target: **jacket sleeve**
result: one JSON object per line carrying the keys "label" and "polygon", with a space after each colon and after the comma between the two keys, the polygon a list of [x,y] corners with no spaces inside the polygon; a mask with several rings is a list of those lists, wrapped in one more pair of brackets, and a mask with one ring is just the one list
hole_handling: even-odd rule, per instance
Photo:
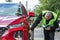
{"label": "jacket sleeve", "polygon": [[33,24],[31,28],[31,30],[35,30],[34,29],[40,22],[42,18],[42,13],[40,13],[40,14],[37,18]]}
{"label": "jacket sleeve", "polygon": [[54,23],[54,26],[50,28],[52,29],[50,30],[54,30],[59,27],[58,21],[57,19]]}

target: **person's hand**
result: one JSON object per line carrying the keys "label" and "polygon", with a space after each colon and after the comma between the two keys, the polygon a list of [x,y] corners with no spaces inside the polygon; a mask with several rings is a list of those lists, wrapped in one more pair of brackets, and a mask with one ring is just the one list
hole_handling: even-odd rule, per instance
{"label": "person's hand", "polygon": [[48,27],[45,29],[49,31],[49,30],[52,28]]}
{"label": "person's hand", "polygon": [[29,30],[29,33],[32,33],[32,30]]}

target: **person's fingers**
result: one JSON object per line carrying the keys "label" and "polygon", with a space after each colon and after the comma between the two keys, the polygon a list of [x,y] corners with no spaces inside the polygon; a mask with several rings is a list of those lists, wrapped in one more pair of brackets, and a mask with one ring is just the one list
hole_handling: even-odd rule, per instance
{"label": "person's fingers", "polygon": [[29,30],[29,33],[33,32],[31,31],[33,30]]}
{"label": "person's fingers", "polygon": [[46,29],[46,30],[50,30],[50,27],[49,27],[47,28]]}

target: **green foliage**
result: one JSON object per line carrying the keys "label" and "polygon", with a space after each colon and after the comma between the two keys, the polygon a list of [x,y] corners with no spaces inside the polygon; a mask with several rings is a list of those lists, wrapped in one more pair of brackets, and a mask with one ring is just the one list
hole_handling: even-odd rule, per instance
{"label": "green foliage", "polygon": [[41,11],[41,9],[39,5],[36,5],[34,11],[37,17],[37,14],[38,16]]}
{"label": "green foliage", "polygon": [[34,11],[36,15],[40,15],[37,13],[40,13],[41,10],[50,10],[55,12],[59,14],[60,16],[60,0],[39,0],[40,4],[39,2],[39,5],[36,5]]}

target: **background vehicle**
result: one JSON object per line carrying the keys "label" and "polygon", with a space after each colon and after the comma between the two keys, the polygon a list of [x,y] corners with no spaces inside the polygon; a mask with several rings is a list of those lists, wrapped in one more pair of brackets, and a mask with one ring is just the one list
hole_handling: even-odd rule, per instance
{"label": "background vehicle", "polygon": [[59,27],[55,30],[58,32],[60,32],[60,18],[58,18],[58,23]]}
{"label": "background vehicle", "polygon": [[27,12],[24,6],[22,5],[24,4],[19,3],[21,4],[13,3],[1,3],[0,6],[0,29],[1,27],[0,32],[1,36],[0,34],[0,40],[16,40],[14,36],[17,31],[22,31],[22,40],[28,40],[28,31],[29,31],[28,18],[29,18],[35,15],[33,14],[35,13],[29,12],[29,15]]}

